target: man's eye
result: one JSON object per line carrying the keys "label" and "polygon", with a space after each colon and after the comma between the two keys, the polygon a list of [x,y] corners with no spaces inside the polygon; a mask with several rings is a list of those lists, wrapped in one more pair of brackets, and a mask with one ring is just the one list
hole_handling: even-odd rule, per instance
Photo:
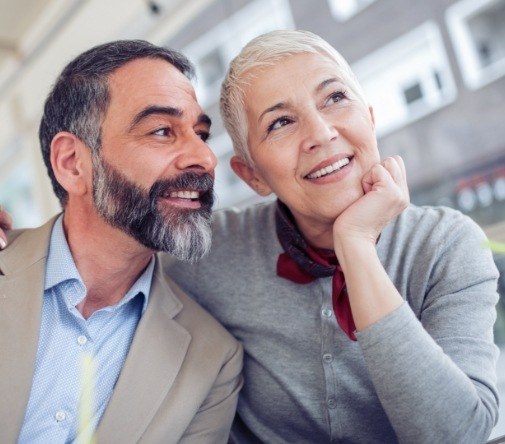
{"label": "man's eye", "polygon": [[270,132],[274,130],[280,129],[280,128],[292,123],[292,119],[289,118],[284,116],[274,120],[268,127],[267,132]]}
{"label": "man's eye", "polygon": [[170,135],[170,128],[164,127],[162,128],[160,128],[152,132],[153,135],[166,137]]}
{"label": "man's eye", "polygon": [[205,131],[201,131],[197,133],[200,138],[206,143],[211,136],[211,134],[209,132]]}

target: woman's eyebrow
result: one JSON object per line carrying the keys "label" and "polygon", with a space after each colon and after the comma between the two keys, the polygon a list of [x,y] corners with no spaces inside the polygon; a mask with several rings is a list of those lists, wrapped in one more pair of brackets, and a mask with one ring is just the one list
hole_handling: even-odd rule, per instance
{"label": "woman's eyebrow", "polygon": [[[275,111],[280,109],[284,109],[288,107],[287,103],[285,102],[280,102],[268,108],[261,113],[258,119],[259,123],[267,113]],[[340,78],[336,77],[332,77],[324,80],[316,87],[316,92],[319,92],[328,86],[328,85],[339,82],[343,82]]]}
{"label": "woman's eyebrow", "polygon": [[260,122],[267,113],[275,111],[281,109],[287,108],[287,104],[284,102],[280,102],[268,108],[261,113],[258,119],[258,122]]}
{"label": "woman's eyebrow", "polygon": [[332,77],[334,78],[329,78],[325,80],[322,81],[316,88],[316,92],[319,92],[325,88],[332,83],[341,82],[341,79],[340,79],[336,77]]}

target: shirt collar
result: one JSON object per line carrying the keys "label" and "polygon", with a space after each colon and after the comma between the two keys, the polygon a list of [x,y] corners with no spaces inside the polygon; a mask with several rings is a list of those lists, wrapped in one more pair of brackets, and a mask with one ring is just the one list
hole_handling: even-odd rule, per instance
{"label": "shirt collar", "polygon": [[[84,289],[83,295],[85,292],[85,286],[73,259],[63,228],[63,214],[57,218],[52,230],[49,247],[45,277],[45,289],[46,291],[64,282],[73,280]],[[154,254],[148,265],[144,271],[119,303],[114,306],[107,308],[111,309],[122,306],[127,303],[133,298],[141,292],[144,296],[144,300],[142,314],[146,310],[148,302],[155,263]],[[76,300],[75,304],[80,302]]]}

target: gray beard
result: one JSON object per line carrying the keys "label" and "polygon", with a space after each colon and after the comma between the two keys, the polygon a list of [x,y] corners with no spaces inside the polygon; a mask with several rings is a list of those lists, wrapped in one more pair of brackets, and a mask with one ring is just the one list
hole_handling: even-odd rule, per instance
{"label": "gray beard", "polygon": [[[151,250],[166,252],[180,260],[191,262],[197,261],[207,254],[211,246],[211,210],[213,202],[213,178],[207,174],[200,175],[188,172],[181,174],[173,180],[156,181],[148,192],[137,185],[99,156],[93,156],[93,200],[96,211],[107,223],[123,231]],[[158,207],[159,199],[168,192],[181,189],[199,190],[201,207],[196,210],[171,207],[163,212]]]}

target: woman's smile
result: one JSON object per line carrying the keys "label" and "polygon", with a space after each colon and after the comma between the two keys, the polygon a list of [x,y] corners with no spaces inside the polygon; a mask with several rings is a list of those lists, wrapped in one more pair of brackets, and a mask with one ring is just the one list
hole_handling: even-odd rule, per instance
{"label": "woman's smile", "polygon": [[347,155],[337,160],[332,159],[322,162],[313,170],[304,177],[314,183],[326,183],[325,179],[331,179],[331,181],[339,180],[345,176],[349,172],[352,167],[351,163],[354,157],[353,155]]}

